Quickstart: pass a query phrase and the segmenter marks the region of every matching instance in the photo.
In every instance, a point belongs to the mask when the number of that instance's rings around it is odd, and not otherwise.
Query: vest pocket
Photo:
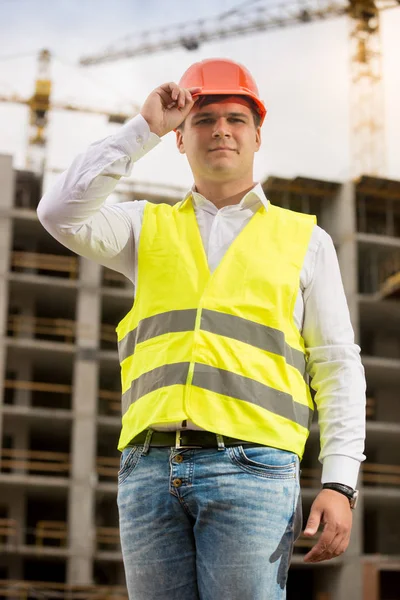
[[[240,446],[227,447],[229,457],[232,463],[240,468],[244,471],[250,473],[263,477],[275,479],[292,479],[296,477],[298,457],[293,453],[274,448],[261,446],[246,447]]]
[[[136,466],[139,460],[143,446],[134,446],[125,448],[122,452],[120,462],[120,469],[118,473],[118,483],[121,484],[130,474]]]

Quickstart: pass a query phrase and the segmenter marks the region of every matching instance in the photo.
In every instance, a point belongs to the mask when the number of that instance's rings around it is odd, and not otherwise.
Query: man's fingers
[[[173,130],[182,123],[189,113],[197,99],[192,97],[192,93],[197,94],[202,91],[200,87],[184,88],[173,82],[169,82],[161,85],[150,94],[143,105],[141,110],[141,114],[148,124],[152,132],[161,137]]]
[[[344,534],[340,543],[335,549],[334,554],[335,556],[339,556],[346,551],[349,544],[350,543],[351,533],[350,531],[346,531]]]
[[[320,540],[308,554],[304,558],[305,562],[320,562],[340,556],[344,552],[345,552],[349,544],[350,538],[350,533],[346,530],[339,530],[330,542],[328,538],[322,539],[324,534],[322,534]]]
[[[164,105],[167,107],[174,104],[175,102],[172,98],[172,93],[160,87],[157,91]]]
[[[326,526],[319,540],[309,553],[304,557],[304,562],[316,562],[323,559],[321,557],[330,551],[331,545],[334,540],[336,536],[336,531],[331,529],[327,526]]]
[[[312,507],[307,523],[306,527],[303,534],[307,537],[312,537],[317,531],[319,527],[321,520],[322,515],[321,511]]]
[[[328,560],[336,556],[335,552],[337,548],[341,545],[343,541],[343,537],[341,534],[337,534],[334,538],[329,545],[325,545],[320,553],[317,553],[313,559],[313,562],[321,562],[325,560]]]
[[[193,101],[192,95],[190,90],[200,90],[200,88],[189,88],[191,89],[181,88],[173,83],[169,83],[159,87],[158,92],[163,102],[164,106],[168,109],[175,107],[182,109],[189,103]]]
[[[163,84],[157,88],[166,92],[171,96],[172,96],[177,93],[175,92],[178,91],[179,91],[179,87],[176,83],[172,82],[168,82],[168,83]],[[176,100],[176,95],[175,98]]]
[[[323,553],[311,558],[310,562],[320,562],[334,558],[340,556],[348,548],[349,539],[344,538],[342,534],[338,534],[335,538],[332,543]]]
[[[349,541],[349,540],[346,535],[341,534],[337,535],[333,543],[332,542],[331,555],[329,558],[334,558],[340,556],[347,548]]]
[[[164,105],[169,108],[176,104],[177,99],[179,96],[180,88],[174,82],[170,82],[160,86],[156,91],[158,92],[162,100]]]
[[[193,87],[187,88],[191,95],[201,92],[202,88],[197,86],[198,87]]]
[[[173,82],[169,82],[163,84],[154,90],[146,100],[141,109],[141,114],[148,124],[152,132],[161,137],[178,127],[185,119],[191,110],[198,97],[193,98],[191,94],[197,94],[202,91],[200,87],[184,88]]]
[[[186,92],[182,87],[179,91],[178,103],[178,107],[183,108],[185,108],[184,107],[186,103]]]
[[[335,551],[335,556],[339,556],[344,553],[347,549],[349,544],[349,538],[347,538],[343,541],[342,541],[338,548]]]

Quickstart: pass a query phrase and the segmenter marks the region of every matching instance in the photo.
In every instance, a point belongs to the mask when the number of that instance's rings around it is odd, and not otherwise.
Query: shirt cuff
[[[360,467],[360,462],[353,458],[343,455],[328,455],[323,460],[322,476],[321,480],[322,484],[330,482],[338,483],[349,486],[355,490]]]
[[[114,144],[120,148],[134,161],[136,161],[160,143],[161,138],[152,132],[150,130],[148,123],[140,113],[126,123],[114,134],[113,139]]]

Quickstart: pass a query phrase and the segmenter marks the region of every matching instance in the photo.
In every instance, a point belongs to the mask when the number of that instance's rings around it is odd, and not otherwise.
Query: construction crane
[[[17,95],[6,96],[0,95],[0,102],[8,102],[27,105],[30,113],[29,118],[29,135],[26,156],[26,169],[32,171],[39,175],[43,175],[45,168],[45,161],[47,137],[48,114],[50,110],[56,109],[102,115],[108,117],[108,122],[122,124],[129,118],[138,113],[139,109],[137,106],[132,106],[132,113],[128,115],[120,113],[115,113],[105,110],[66,103],[51,102],[51,93],[52,85],[50,74],[51,54],[49,50],[45,49],[39,52],[38,61],[38,71],[33,95],[29,98],[23,98]]]
[[[351,121],[352,168],[354,177],[364,174],[384,176],[385,164],[384,110],[382,86],[382,61],[380,35],[380,11],[399,6],[400,0],[289,0],[284,4],[266,6],[266,0],[249,0],[235,8],[208,19],[203,19],[148,31],[124,38],[121,42],[96,55],[81,57],[80,65],[92,65],[181,48],[196,50],[204,43],[216,40],[223,40],[238,36],[341,16],[348,15],[350,30],[351,80]],[[134,37],[134,44],[130,41]]]

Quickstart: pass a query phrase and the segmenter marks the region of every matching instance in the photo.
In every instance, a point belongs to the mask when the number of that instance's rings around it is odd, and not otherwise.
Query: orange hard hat
[[[193,87],[200,87],[201,91],[193,95],[201,96],[206,95],[238,95],[250,97],[256,105],[261,118],[261,125],[263,122],[267,111],[263,102],[259,97],[258,89],[254,79],[246,67],[229,59],[208,59],[195,63],[189,67],[183,75],[179,83],[180,87],[188,88]]]

